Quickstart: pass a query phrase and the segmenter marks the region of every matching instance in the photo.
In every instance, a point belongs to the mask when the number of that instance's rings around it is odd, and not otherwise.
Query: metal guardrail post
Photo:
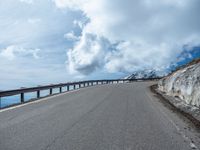
[[[20,94],[21,102],[22,103],[24,103],[24,93],[22,93]]]
[[[62,87],[59,87],[59,92],[62,93]]]
[[[51,89],[50,87],[50,93],[48,94],[52,95],[53,91],[52,87]]]
[[[69,91],[69,85],[67,85],[67,91]]]
[[[38,90],[37,93],[37,97],[39,100],[40,96],[40,90]]]
[[[76,88],[76,84],[74,84],[73,87],[74,91]]]
[[[2,107],[1,100],[1,96],[0,99],[0,110]]]

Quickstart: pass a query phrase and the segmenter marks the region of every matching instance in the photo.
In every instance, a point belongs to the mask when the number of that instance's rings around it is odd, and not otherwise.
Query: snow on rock
[[[200,62],[198,62],[198,63],[190,65],[184,68],[180,69],[168,76],[160,80],[158,84],[158,89],[168,95],[180,98],[182,100],[188,104],[199,107],[200,105]]]
[[[164,74],[154,70],[144,70],[140,71],[136,71],[134,72],[130,75],[124,78],[125,79],[148,79],[159,78],[163,76],[164,76]]]

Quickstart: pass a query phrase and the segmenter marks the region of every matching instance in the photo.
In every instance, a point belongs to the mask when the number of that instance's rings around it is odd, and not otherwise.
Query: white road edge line
[[[26,106],[27,105],[28,105],[41,102],[41,101],[45,101],[51,99],[49,98],[53,98],[66,94],[76,92],[80,90],[81,88],[80,89],[76,89],[74,90],[68,91],[54,95],[47,97],[42,98],[29,102],[22,104],[17,105],[12,107],[13,106],[0,110],[0,113],[3,112],[14,109]]]
[[[199,150],[199,148],[191,141],[189,137],[184,134],[181,130],[171,118],[170,120],[170,117],[162,110],[158,107],[157,106],[156,109],[158,109],[166,118],[166,120],[167,118],[170,122],[176,129],[181,135],[190,145],[190,146],[192,149],[196,149]],[[153,101],[153,100],[151,96],[146,92],[144,93],[149,97],[153,104]],[[153,105],[154,109],[155,107],[154,105]]]

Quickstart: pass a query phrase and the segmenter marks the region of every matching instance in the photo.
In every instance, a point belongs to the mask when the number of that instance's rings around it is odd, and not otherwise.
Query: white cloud
[[[14,60],[16,57],[25,56],[31,55],[34,59],[38,59],[39,58],[38,53],[41,50],[39,49],[26,49],[22,47],[14,45],[11,45],[6,48],[1,50],[0,51],[0,56],[6,59],[10,60]]]
[[[75,35],[73,31],[67,33],[64,35],[64,39],[65,38],[69,40],[75,41],[81,39],[79,37]]]
[[[29,4],[33,4],[33,0],[20,0],[20,2],[23,2]]]
[[[19,85],[24,86],[31,86],[39,84],[57,83],[66,82],[70,80],[75,80],[73,76],[69,76],[68,72],[66,71],[66,67],[65,63],[66,59],[66,48],[68,48],[72,45],[72,41],[68,41],[62,36],[66,33],[72,31],[75,27],[73,23],[74,20],[79,20],[82,16],[81,12],[64,11],[60,11],[54,4],[51,0],[30,0],[26,1],[14,0],[8,0],[2,1],[0,0],[0,62],[0,89],[20,87]],[[74,31],[75,35],[79,35],[78,32]]]
[[[68,52],[68,64],[71,69],[69,70],[75,70],[83,73],[96,70],[91,68],[97,68],[101,67],[105,68],[109,71],[114,72],[122,71],[123,72],[131,72],[138,69],[152,68],[155,69],[162,70],[168,67],[170,63],[176,60],[178,55],[182,52],[183,46],[193,47],[200,44],[200,22],[199,18],[200,8],[200,0],[176,0],[178,1],[170,0],[123,0],[125,1],[118,0],[114,1],[102,0],[54,0],[58,8],[65,8],[75,10],[73,11],[80,10],[88,17],[89,21],[82,29],[82,36],[77,44]],[[101,45],[105,42],[98,39],[105,39],[110,45],[105,47]],[[98,52],[104,55],[97,55],[94,45],[98,45]],[[91,45],[91,37],[86,35],[92,35],[98,37],[93,39]],[[100,66],[100,62],[98,60],[102,61]],[[110,49],[111,46],[114,49]]]
[[[83,29],[84,25],[85,24],[81,21],[75,20],[73,22],[74,26],[78,26],[79,28]]]
[[[81,6],[86,2],[88,2],[88,0],[53,0],[55,3],[57,7],[62,8],[66,8],[66,7],[77,10],[80,9]]]
[[[94,71],[103,64],[104,64],[104,59],[102,59],[105,55],[105,49],[106,51],[109,47],[109,42],[105,39],[92,34],[84,34],[81,38],[79,42],[77,42],[75,48],[68,51],[67,54],[68,58],[68,62],[67,63],[69,67],[69,71],[73,73],[76,73],[77,71],[81,72],[86,75]]]

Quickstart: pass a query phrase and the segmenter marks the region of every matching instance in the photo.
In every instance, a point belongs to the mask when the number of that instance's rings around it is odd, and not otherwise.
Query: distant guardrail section
[[[45,97],[61,93],[77,89],[81,88],[88,87],[96,85],[111,84],[123,83],[127,82],[140,81],[153,80],[157,80],[160,78],[154,78],[150,79],[122,79],[102,80],[90,80],[86,81],[70,82],[66,83],[54,84],[42,86],[33,87],[27,88],[23,88],[12,90],[0,91],[0,109],[9,107],[25,103]],[[26,98],[27,96],[24,94],[28,94],[32,93]],[[45,92],[45,94],[41,94]],[[8,102],[9,100],[9,103],[5,103]],[[15,98],[13,97],[14,95],[15,97]]]

